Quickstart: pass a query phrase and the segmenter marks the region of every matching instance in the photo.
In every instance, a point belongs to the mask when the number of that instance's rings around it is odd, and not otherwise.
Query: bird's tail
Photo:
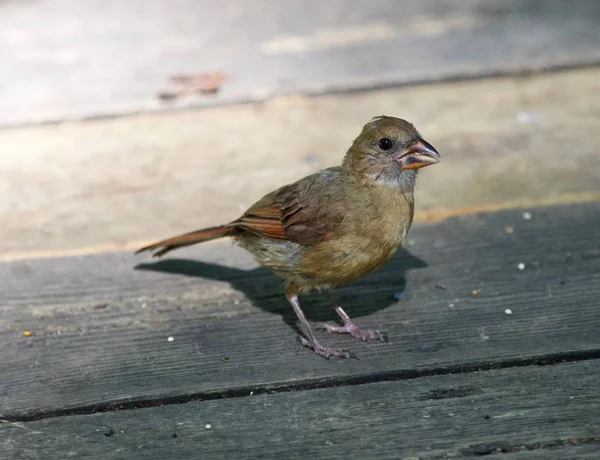
[[[151,251],[158,250],[152,255],[155,257],[159,257],[174,249],[220,238],[227,236],[232,231],[231,227],[227,225],[212,227],[199,230],[177,236],[163,240],[147,246],[143,247],[136,251],[136,254],[145,251]]]

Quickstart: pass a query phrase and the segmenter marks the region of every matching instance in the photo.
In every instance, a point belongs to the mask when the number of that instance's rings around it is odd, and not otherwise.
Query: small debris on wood
[[[317,163],[319,160],[319,156],[316,154],[312,153],[305,156],[304,161],[305,163],[312,164]]]
[[[510,309],[505,309],[504,312],[505,314],[510,315],[512,314],[512,310]]]
[[[489,335],[487,333],[487,328],[483,327],[482,328],[478,328],[479,335],[481,339],[485,341],[490,339]]]
[[[112,428],[110,429],[109,430],[109,431],[104,433],[104,434],[106,437],[110,437],[114,436],[115,432]]]
[[[506,226],[504,230],[505,230],[505,233],[510,234],[514,233],[514,227],[512,226]]]
[[[223,72],[216,70],[213,70],[198,74],[175,74],[170,76],[169,80],[172,86],[158,93],[159,99],[166,101],[175,99],[189,93],[212,94],[216,94],[220,89],[226,77]]]
[[[447,290],[447,287],[441,284],[436,284],[435,287],[436,289],[443,290]]]
[[[158,98],[164,101],[167,101],[172,100],[179,97],[185,93],[185,91],[181,88],[174,88],[172,89],[164,90],[158,93]]]
[[[394,292],[393,296],[394,300],[399,301],[407,301],[411,299],[412,297],[412,292],[408,289],[407,289],[403,291],[398,291]]]
[[[174,341],[174,337],[173,336],[169,336],[167,339],[168,342],[172,342]]]
[[[477,296],[479,294],[479,290],[475,289],[473,291],[472,289],[472,294],[473,296]]]
[[[518,122],[522,124],[528,124],[537,122],[542,118],[539,114],[531,112],[525,112],[521,111],[519,112],[518,112],[516,117]]]
[[[210,430],[212,428],[211,424],[206,424],[205,427],[206,430]]]
[[[179,436],[175,433],[173,433],[172,436],[172,438],[176,438]]]
[[[524,220],[530,220],[532,218],[532,214],[529,212],[524,212],[522,215]]]
[[[518,269],[520,270],[524,270],[525,268],[525,264],[523,263],[519,263],[517,266]]]
[[[24,329],[23,334],[25,337],[29,337],[32,336],[32,331],[30,330],[25,330]]]

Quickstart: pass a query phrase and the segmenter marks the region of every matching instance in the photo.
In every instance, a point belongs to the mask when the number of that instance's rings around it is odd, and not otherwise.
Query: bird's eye
[[[391,140],[387,138],[383,138],[379,140],[378,143],[379,148],[385,151],[389,150],[392,148],[393,144]]]

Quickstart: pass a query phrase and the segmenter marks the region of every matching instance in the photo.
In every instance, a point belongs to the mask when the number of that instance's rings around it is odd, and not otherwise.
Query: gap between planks
[[[238,399],[232,398],[182,406],[149,407],[133,413],[129,411],[104,413],[93,416],[77,415],[28,423],[10,423],[0,427],[6,453],[12,458],[45,459],[81,456],[118,460],[177,458],[182,459],[210,458],[215,459],[295,458],[334,459],[367,458],[417,460],[436,460],[485,456],[490,459],[596,459],[600,441],[596,416],[598,405],[594,384],[600,360],[550,366],[502,369],[470,374],[427,377],[417,381],[396,381],[378,382],[355,387],[321,389],[309,392],[289,392]]]
[[[292,384],[287,383],[263,385],[234,387],[225,391],[210,391],[145,400],[136,400],[123,403],[95,404],[61,410],[56,410],[33,412],[27,415],[6,417],[0,414],[0,423],[27,422],[65,416],[80,415],[87,415],[103,412],[110,412],[160,406],[234,398],[242,398],[252,396],[338,387],[354,386],[387,381],[412,380],[426,377],[456,374],[466,374],[476,372],[532,366],[550,366],[558,364],[600,359],[600,349],[593,349],[563,353],[558,353],[536,356],[520,359],[512,359],[496,362],[492,361],[473,363],[464,363],[448,366],[423,369],[399,370],[353,376],[330,377],[302,380]]]

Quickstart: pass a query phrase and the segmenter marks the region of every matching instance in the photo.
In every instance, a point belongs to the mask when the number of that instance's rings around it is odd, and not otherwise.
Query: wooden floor
[[[393,0],[315,1],[233,1],[223,8],[207,0],[162,2],[37,0],[29,2],[1,2],[0,84],[12,90],[0,94],[0,165],[13,172],[0,185],[0,298],[0,460],[129,459],[469,459],[600,459],[600,190],[596,66],[600,61],[600,8],[595,0],[466,0],[405,1],[401,10]],[[378,273],[337,291],[341,303],[358,324],[384,329],[392,343],[367,343],[318,331],[324,343],[352,350],[360,359],[325,361],[298,344],[298,322],[283,296],[281,281],[226,240],[175,251],[160,261],[119,249],[171,228],[216,215],[209,206],[229,211],[260,190],[241,187],[242,180],[270,186],[291,173],[329,165],[351,138],[344,137],[365,113],[379,110],[408,112],[442,142],[439,174],[423,177],[428,192],[416,196],[428,206],[410,231],[405,247]],[[217,95],[184,98],[166,105],[155,98],[171,74],[204,70],[212,65],[233,76]],[[335,322],[337,318],[328,302],[316,294],[301,299],[310,322]],[[208,170],[213,151],[195,148],[202,141],[237,155]],[[302,96],[297,106],[293,97],[237,108],[230,103],[296,93]],[[186,183],[222,173],[221,181],[186,194]],[[248,134],[238,145],[252,152],[218,143],[233,132]],[[197,217],[184,207],[202,194],[204,215]],[[303,144],[292,136],[317,131],[318,144]],[[427,89],[419,84],[464,79],[459,89],[440,82]],[[493,76],[516,74],[521,78],[509,83]],[[572,66],[579,69],[552,77],[549,73]],[[142,119],[124,114],[160,112]],[[323,98],[301,99],[314,93],[335,94]],[[112,173],[121,167],[132,183]],[[153,204],[164,188],[164,207]],[[379,89],[407,85],[407,92]]]
[[[418,224],[412,230],[408,247],[381,272],[339,292],[343,303],[360,324],[383,327],[389,334],[392,344],[358,342],[348,337],[326,336],[327,343],[352,349],[361,359],[327,362],[298,345],[293,314],[283,298],[279,279],[254,266],[243,251],[222,242],[181,251],[174,259],[153,262],[126,252],[67,258],[16,261],[0,265],[3,290],[2,382],[0,437],[5,458],[67,458],[87,455],[102,458],[189,458],[450,458],[511,453],[513,458],[597,458],[600,447],[598,381],[600,374],[600,203],[529,209],[530,216],[517,210],[449,219],[436,224]],[[305,300],[310,321],[333,320],[332,310],[317,297]]]

